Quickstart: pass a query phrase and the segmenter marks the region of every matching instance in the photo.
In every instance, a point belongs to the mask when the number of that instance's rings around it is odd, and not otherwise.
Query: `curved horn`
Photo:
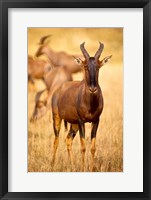
[[[100,45],[100,46],[96,53],[94,57],[95,57],[96,60],[98,60],[104,48],[104,44],[100,42],[99,41]]]
[[[88,60],[90,56],[89,55],[84,46],[85,42],[83,42],[80,46],[80,48],[86,60]]]
[[[44,36],[40,38],[40,40],[39,45],[45,44],[44,43],[48,37],[52,36],[50,35],[46,35],[48,36]]]

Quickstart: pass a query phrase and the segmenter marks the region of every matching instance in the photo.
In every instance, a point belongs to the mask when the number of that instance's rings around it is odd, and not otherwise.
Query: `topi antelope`
[[[99,118],[102,112],[103,108],[103,98],[100,86],[99,87],[98,78],[99,70],[104,64],[108,62],[111,56],[106,57],[100,61],[99,59],[103,50],[104,46],[101,42],[100,46],[96,53],[94,57],[90,57],[84,46],[83,42],[80,47],[85,59],[83,62],[80,58],[76,58],[77,63],[83,68],[84,74],[84,79],[81,81],[75,81],[64,83],[59,89],[54,92],[52,99],[52,105],[53,125],[55,137],[53,148],[52,166],[54,165],[56,153],[59,141],[59,137],[60,127],[62,119],[70,123],[71,125],[66,140],[67,148],[70,162],[71,170],[73,170],[72,142],[78,130],[80,134],[81,150],[82,157],[81,170],[84,171],[85,169],[85,153],[86,149],[85,144],[85,123],[88,122],[92,123],[91,138],[91,156],[92,154],[90,170],[93,171],[94,169],[94,157],[96,149],[95,145],[96,139],[96,134],[99,123]]]
[[[51,62],[55,65],[53,66],[66,66],[67,70],[71,72],[71,73],[75,73],[81,71],[81,66],[76,63],[75,62],[73,57],[79,56],[82,60],[83,56],[79,55],[73,55],[67,54],[67,53],[62,51],[58,52],[55,51],[50,48],[48,44],[50,43],[46,41],[50,36],[51,35],[45,36],[40,39],[39,45],[40,45],[35,55],[36,56],[38,57],[42,55],[46,55],[50,61]]]

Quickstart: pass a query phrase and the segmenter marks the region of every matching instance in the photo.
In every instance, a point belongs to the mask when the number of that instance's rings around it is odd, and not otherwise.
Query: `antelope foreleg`
[[[59,144],[59,137],[57,136],[55,136],[55,138],[53,146],[53,154],[51,164],[52,168],[53,168],[55,160],[56,154],[57,149]]]
[[[96,134],[99,122],[99,118],[95,123],[94,121],[92,125],[91,138],[91,160],[90,171],[94,171],[94,159],[96,148],[96,143],[95,145],[96,138]]]
[[[55,136],[54,144],[53,145],[53,153],[51,165],[53,169],[53,167],[55,162],[56,152],[58,147],[59,141],[59,135],[61,123],[61,117],[60,119],[59,115],[55,114],[53,114],[53,125]]]
[[[81,171],[85,171],[85,153],[86,149],[85,144],[85,130],[84,123],[80,123],[79,126],[80,137],[81,147],[82,161],[81,167]]]

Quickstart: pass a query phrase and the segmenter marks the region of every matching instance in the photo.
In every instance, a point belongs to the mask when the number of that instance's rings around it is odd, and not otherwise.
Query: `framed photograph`
[[[74,199],[91,198],[110,199],[117,198],[126,199],[133,198],[150,199],[151,173],[150,131],[149,116],[151,112],[149,104],[150,100],[149,88],[150,84],[150,40],[151,4],[150,0],[129,1],[125,0],[113,1],[67,1],[15,0],[7,1],[1,1],[1,39],[2,43],[1,54],[1,115],[0,126],[1,146],[0,165],[1,169],[0,180],[1,186],[0,195],[1,199],[47,199],[56,198],[63,199],[67,198]]]

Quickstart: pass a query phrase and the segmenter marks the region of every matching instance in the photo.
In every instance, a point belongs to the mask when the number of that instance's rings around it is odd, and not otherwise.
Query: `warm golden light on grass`
[[[94,55],[99,46],[98,40],[104,43],[105,47],[101,57],[102,59],[106,56],[113,55],[109,63],[101,68],[99,74],[99,82],[103,93],[104,101],[104,109],[100,119],[100,123],[97,132],[96,143],[95,166],[95,172],[119,172],[123,171],[123,56],[123,28],[49,28],[28,28],[28,54],[34,55],[38,47],[37,43],[42,36],[50,34],[52,35],[50,39],[50,47],[57,51],[65,51],[71,54],[82,54],[79,47],[81,43],[85,41],[85,45],[90,55]],[[41,80],[36,80],[35,88],[29,84],[28,91],[28,172],[51,172],[52,147],[54,138],[54,134],[52,124],[52,119],[50,120],[50,114],[51,110],[41,119],[34,123],[30,123],[30,118],[34,108],[34,101],[36,92],[46,87]],[[57,156],[54,168],[54,172],[63,172],[70,171],[67,150],[65,141],[67,133],[64,130],[63,122],[60,133],[60,138],[59,147],[57,152]],[[81,164],[80,141],[78,132],[73,142],[73,152],[75,160],[75,170],[80,171]],[[86,171],[89,171],[91,153],[90,155],[91,134],[90,136],[91,124],[87,123],[86,126]],[[74,80],[82,80],[82,73],[78,73],[73,75]]]

